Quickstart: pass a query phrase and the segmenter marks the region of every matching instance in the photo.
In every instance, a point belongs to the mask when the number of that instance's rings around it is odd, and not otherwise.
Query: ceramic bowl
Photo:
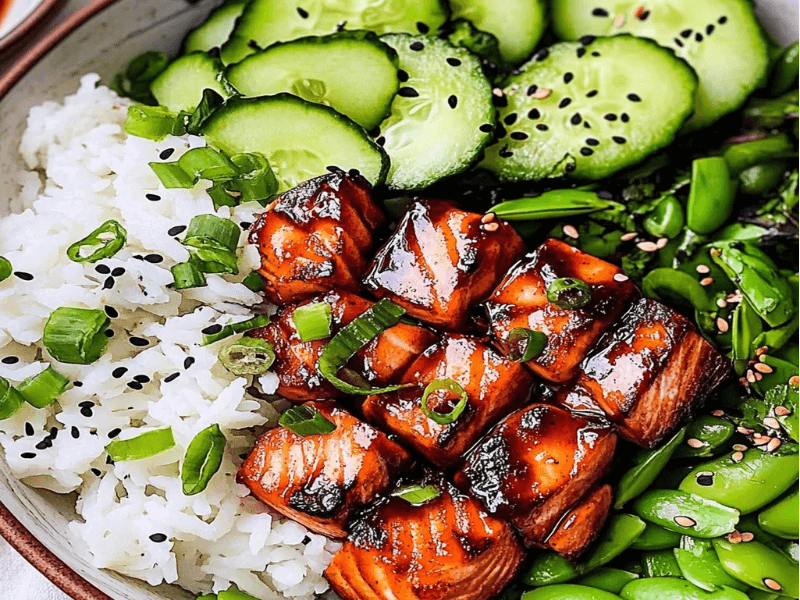
[[[76,91],[79,75],[96,71],[106,81],[132,57],[146,50],[156,49],[171,53],[177,52],[185,32],[204,19],[218,1],[204,0],[190,3],[186,0],[96,0],[49,34],[0,79],[0,214],[7,212],[9,199],[18,194],[14,174],[22,165],[17,149],[29,108],[48,100],[59,100]],[[63,590],[77,600],[175,600],[193,598],[190,594],[171,586],[152,588],[143,583],[92,567],[86,551],[68,532],[67,523],[74,515],[74,496],[60,496],[28,487],[14,478],[4,461],[0,457],[0,533],[32,563]],[[797,39],[798,0],[761,0],[758,11],[764,25],[780,43],[787,44]]]
[[[37,26],[43,26],[45,19],[65,3],[65,0],[0,0],[0,54],[12,49],[25,38],[36,33]]]

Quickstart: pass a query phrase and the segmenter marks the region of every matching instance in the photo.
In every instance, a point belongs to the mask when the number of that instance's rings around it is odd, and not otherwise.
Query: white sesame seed
[[[661,237],[656,241],[656,245],[658,249],[663,249],[668,244],[669,240],[669,239],[665,237]]]
[[[546,88],[538,88],[531,96],[532,98],[537,99],[544,99],[550,96],[553,90]]]
[[[726,300],[723,298],[721,298],[716,301],[717,306],[721,308],[726,308],[728,304]]]
[[[578,231],[574,226],[570,225],[564,225],[562,228],[563,233],[567,236],[573,239],[578,239],[579,235]]]
[[[494,212],[490,212],[486,214],[481,218],[481,222],[485,224],[490,222],[494,220],[495,216]]]
[[[706,444],[700,440],[695,438],[691,438],[686,442],[691,448],[700,449],[698,448],[703,448]]]
[[[713,278],[709,277],[707,277],[700,280],[700,284],[703,286],[707,286],[712,284],[714,282]]]
[[[757,372],[768,374],[773,372],[773,369],[768,364],[761,362],[756,363],[752,366]]]
[[[487,223],[483,225],[483,228],[488,232],[494,232],[498,230],[500,225],[495,222],[491,222],[493,223]]]
[[[637,244],[637,248],[645,252],[655,252],[658,250],[658,246],[654,243],[650,241],[644,241]]]
[[[723,318],[722,317],[718,317],[716,321],[717,326],[720,332],[724,333],[728,331],[729,329],[729,325],[727,321]]]
[[[615,18],[614,25],[617,28],[621,28],[625,23],[625,19],[624,15],[619,15]]]
[[[698,523],[693,519],[686,516],[677,516],[673,519],[676,524],[680,526],[689,528],[693,527]]]
[[[629,232],[621,236],[621,241],[626,241],[624,242],[630,241],[636,238],[638,234],[636,233],[638,232]]]
[[[701,264],[696,267],[696,271],[701,274],[706,274],[710,272],[710,268],[709,266],[704,264]]]
[[[764,425],[768,427],[776,430],[780,428],[780,424],[776,418],[772,417],[768,417],[763,420]]]
[[[786,416],[792,413],[791,412],[788,408],[787,408],[781,405],[775,407],[774,411],[777,416]]]
[[[616,273],[613,277],[614,280],[618,282],[624,282],[629,280],[629,277],[624,274],[620,273]]]

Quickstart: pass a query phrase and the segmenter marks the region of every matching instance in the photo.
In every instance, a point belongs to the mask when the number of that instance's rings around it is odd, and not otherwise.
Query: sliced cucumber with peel
[[[392,48],[380,41],[375,33],[364,31],[346,31],[326,36],[312,36],[289,42],[279,42],[265,50],[249,56],[227,70],[226,78],[244,96],[257,96],[288,92],[312,102],[330,106],[353,120],[367,130],[374,129],[388,114],[391,103],[399,85],[397,74],[397,54]]]
[[[709,125],[722,116],[738,108],[762,82],[768,69],[768,43],[753,12],[753,3],[749,0],[664,0],[653,3],[643,3],[639,0],[553,0],[553,29],[563,39],[576,40],[585,35],[614,35],[620,33],[628,33],[652,39],[673,50],[680,57],[685,59],[697,72],[700,82],[694,116],[687,125],[687,129],[696,129]]]
[[[371,30],[379,34],[396,32],[427,33],[434,35],[447,18],[447,11],[440,0],[252,0],[246,7],[236,24],[230,39],[223,47],[222,58],[228,64],[239,61],[256,50],[252,46],[265,48],[279,41],[287,41],[311,35],[324,35],[336,32],[339,28]]]
[[[483,73],[479,59],[464,49],[455,47],[443,40],[404,34],[390,34],[380,38],[396,50],[400,59],[400,89],[392,104],[390,116],[381,124],[377,138],[391,158],[391,165],[387,182],[392,187],[410,190],[421,189],[442,178],[462,172],[474,163],[490,139],[495,112],[492,100],[492,88]]]
[[[671,52],[652,41],[630,36],[617,36],[596,39],[586,38],[581,42],[563,42],[542,50],[503,83],[507,106],[500,109],[497,141],[487,151],[482,165],[495,173],[504,181],[522,181],[567,176],[582,179],[600,179],[639,162],[650,154],[670,144],[693,111],[697,79],[691,68]]]
[[[382,183],[388,169],[388,159],[383,151],[359,125],[329,107],[309,102],[286,93],[255,98],[232,98],[212,114],[204,124],[203,133],[212,146],[231,155],[244,152],[256,152],[266,157],[281,186],[279,191],[285,191],[309,179],[326,173],[329,167],[337,167],[346,170],[356,169],[374,185]]]
[[[223,67],[220,60],[203,52],[196,52],[179,57],[171,63],[151,84],[151,92],[159,104],[175,112],[185,111],[193,112],[202,99],[204,89],[212,89],[224,97],[229,95],[223,81],[222,71]]]
[[[221,47],[229,38],[236,20],[241,14],[248,0],[229,0],[210,14],[206,21],[188,33],[184,41],[184,54],[199,51],[206,52],[212,49]]]

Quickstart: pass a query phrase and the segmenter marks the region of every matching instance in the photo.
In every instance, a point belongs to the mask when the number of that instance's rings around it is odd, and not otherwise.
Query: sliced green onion
[[[235,165],[226,157],[221,153],[214,149],[209,147],[201,147],[191,149],[181,156],[177,163],[195,182],[204,179],[215,181],[228,179],[237,175],[238,171]]]
[[[240,194],[239,201],[248,202],[252,201],[259,202],[262,206],[266,206],[268,200],[278,192],[279,183],[267,160],[263,155],[255,153],[243,153],[232,156],[231,160],[237,167],[239,174],[229,182],[230,190]]]
[[[86,237],[71,245],[67,250],[67,255],[70,260],[81,263],[93,263],[113,256],[123,248],[127,240],[127,232],[123,226],[115,220],[108,220]],[[92,249],[90,255],[85,253]]]
[[[518,327],[512,329],[509,335],[509,342],[510,346],[509,355],[509,359],[515,362],[526,362],[533,359],[543,351],[547,344],[547,336],[542,332]]]
[[[551,282],[547,289],[546,293],[548,301],[560,308],[567,310],[581,308],[591,301],[591,288],[583,281],[576,278],[560,278]]]
[[[363,395],[387,393],[406,387],[402,385],[396,385],[383,388],[371,388],[367,385],[354,385],[343,380],[337,375],[338,371],[365,345],[384,331],[397,324],[405,313],[405,309],[387,299],[382,299],[339,331],[325,347],[319,359],[319,371],[334,387],[346,393],[356,395]]]
[[[108,325],[109,319],[104,311],[99,309],[88,309],[65,307],[61,307],[53,311],[44,327],[43,336],[43,344],[52,357],[58,361],[64,363],[88,365],[99,359],[110,339],[105,334]]]
[[[170,135],[180,135],[183,128],[176,114],[163,107],[137,104],[128,107],[126,120],[124,126],[124,132],[134,136],[159,141]]]
[[[264,277],[257,272],[252,272],[243,279],[242,284],[249,289],[254,292],[259,292],[264,290],[265,285],[266,281]]]
[[[0,257],[0,283],[10,277],[13,271],[12,265],[5,257]]]
[[[228,371],[237,376],[260,375],[266,372],[274,362],[275,356],[273,346],[264,340],[256,338],[246,337],[222,349],[219,354],[219,360]]]
[[[211,115],[215,111],[224,104],[225,98],[214,90],[207,88],[202,91],[202,99],[195,110],[188,119],[186,125],[187,133],[194,135],[199,135],[205,122]]]
[[[206,276],[193,262],[189,262],[179,263],[170,268],[173,276],[173,289],[178,290],[188,289],[207,286]]]
[[[221,181],[215,183],[206,190],[213,203],[215,211],[224,206],[233,207],[239,205],[239,200],[241,193],[232,189],[230,181]]]
[[[424,391],[421,401],[421,411],[430,419],[441,425],[447,425],[456,421],[463,412],[466,407],[468,400],[468,395],[461,385],[456,381],[449,378],[435,379],[427,385]],[[429,395],[438,390],[446,390],[459,396],[458,402],[451,412],[447,413],[440,413],[433,410],[428,407],[428,399]]]
[[[418,484],[412,484],[400,488],[391,493],[391,496],[401,498],[413,506],[421,506],[431,501],[440,496],[442,492],[436,487],[431,485],[427,486],[422,486]]]
[[[332,309],[329,303],[323,302],[318,302],[301,306],[294,310],[292,317],[295,328],[302,342],[309,342],[329,338],[331,334],[332,314]]]
[[[151,457],[168,450],[174,447],[175,443],[171,427],[148,431],[130,439],[124,440],[115,440],[106,446],[106,450],[110,458],[115,462],[133,461]]]
[[[15,388],[5,379],[0,376],[0,420],[6,419],[14,415],[19,409],[25,401],[19,391]]]
[[[160,181],[163,186],[168,189],[174,189],[178,188],[185,189],[189,189],[194,186],[196,182],[177,162],[165,163],[150,162],[149,165]]]
[[[187,496],[195,495],[205,490],[212,477],[218,471],[222,461],[225,447],[226,439],[216,423],[200,432],[194,437],[187,448],[181,468],[181,477],[183,493]]]
[[[56,371],[52,366],[48,366],[45,370],[34,376],[29,377],[18,386],[18,390],[27,403],[37,408],[44,408],[54,402],[70,385],[70,379]]]
[[[193,255],[195,265],[202,271],[208,273],[225,273],[238,274],[238,268],[236,250],[241,231],[238,225],[229,220],[212,215],[200,215],[192,218],[182,244],[194,248]]]
[[[202,345],[208,345],[219,341],[236,334],[244,333],[251,330],[264,327],[270,323],[270,315],[258,315],[251,319],[241,322],[230,324],[223,326],[221,330],[215,333],[209,334],[204,334]]]
[[[223,591],[218,593],[217,600],[258,600],[258,599],[244,592],[236,590],[229,590]]]
[[[331,433],[337,429],[334,423],[333,423],[311,406],[305,405],[290,408],[282,414],[279,420],[279,425],[290,430],[296,434],[304,437],[312,435],[323,435]]]

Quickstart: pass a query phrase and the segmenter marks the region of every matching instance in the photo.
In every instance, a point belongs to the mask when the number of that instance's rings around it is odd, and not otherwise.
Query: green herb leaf
[[[446,425],[454,423],[460,416],[466,407],[468,402],[468,395],[461,385],[455,380],[448,378],[434,380],[427,385],[424,391],[421,401],[421,410],[428,418],[441,425]],[[439,390],[446,390],[458,396],[458,402],[449,413],[443,413],[433,410],[428,407],[428,399],[430,394]]]
[[[67,250],[67,255],[70,260],[81,263],[93,263],[113,256],[123,248],[127,240],[127,232],[123,226],[115,220],[108,220],[86,237],[71,245]]]
[[[213,424],[200,432],[194,437],[187,448],[181,468],[181,477],[183,493],[187,496],[195,495],[205,490],[212,477],[219,469],[223,458],[226,440],[217,424]]]
[[[400,488],[391,493],[391,496],[401,498],[413,506],[421,506],[439,497],[443,493],[437,487],[432,485],[424,486],[417,484],[412,484]]]
[[[254,292],[260,292],[264,290],[266,281],[264,277],[260,273],[256,272],[252,272],[243,279],[242,284],[250,290]]]
[[[109,87],[119,95],[144,104],[155,105],[157,103],[150,90],[150,84],[159,74],[165,70],[169,62],[168,57],[163,52],[144,52],[132,60],[124,71],[115,75],[112,79]]]
[[[209,117],[220,107],[225,103],[225,98],[214,90],[208,88],[203,90],[202,95],[202,99],[195,110],[188,119],[186,127],[188,133],[192,135],[200,135],[204,124]]]
[[[329,420],[314,408],[308,405],[294,406],[282,414],[279,420],[279,425],[290,430],[296,434],[304,437],[314,435],[325,435],[331,433],[336,430],[336,426]]]

